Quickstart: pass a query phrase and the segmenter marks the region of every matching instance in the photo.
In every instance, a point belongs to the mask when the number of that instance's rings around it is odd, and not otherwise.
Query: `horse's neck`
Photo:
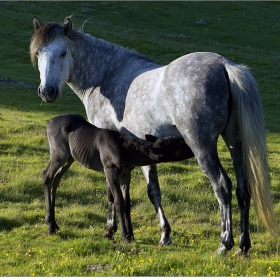
[[[69,77],[68,83],[72,89],[76,92],[84,91],[93,88],[100,86],[101,81],[107,66],[110,61],[115,54],[114,50],[109,51],[109,42],[106,49],[102,49],[100,46],[101,43],[99,39],[92,37],[88,35],[84,35],[83,39],[82,39],[74,45],[71,50],[72,55],[71,60],[70,79]]]
[[[159,67],[159,65],[141,55],[135,55],[134,52],[117,45],[98,39],[89,35],[84,35],[83,39],[76,43],[77,45],[72,50],[72,58],[70,74],[70,78],[68,82],[69,86],[76,92],[81,99],[81,95],[91,92],[94,88],[101,87],[102,94],[110,99],[114,97],[114,89],[122,87],[124,88],[118,91],[118,95],[127,90],[129,85],[136,76],[141,73],[154,68]]]
[[[119,46],[85,35],[85,37],[77,42],[80,46],[76,49],[72,48],[72,58],[70,74],[70,78],[68,84],[81,100],[85,107],[89,121],[99,127],[106,128],[113,130],[118,130],[125,110],[125,102],[130,85],[137,76],[146,71],[160,67],[159,65],[142,55],[138,54]]]

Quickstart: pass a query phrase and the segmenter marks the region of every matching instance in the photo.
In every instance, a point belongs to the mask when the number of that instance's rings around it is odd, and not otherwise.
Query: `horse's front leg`
[[[105,237],[111,240],[115,239],[114,238],[114,234],[117,230],[117,225],[116,214],[114,204],[114,198],[112,193],[111,188],[107,180],[106,181],[106,187],[108,202],[108,214],[106,226],[106,230],[104,234],[103,233],[103,237]]]
[[[106,178],[111,188],[111,189],[113,196],[114,206],[119,218],[121,233],[121,237],[124,242],[130,242],[130,240],[128,237],[128,233],[126,228],[125,219],[125,200],[124,200],[120,186],[120,182],[119,175],[117,168],[113,167],[108,167],[110,168],[104,168],[104,172],[106,176]]]
[[[159,245],[164,246],[162,245],[167,245],[172,243],[170,235],[171,229],[170,225],[165,216],[161,203],[161,195],[160,188],[157,175],[157,170],[156,165],[152,165],[148,166],[143,166],[142,169],[144,175],[146,179],[147,184],[148,196],[151,202],[154,206],[159,220],[161,232],[161,238],[159,242]]]

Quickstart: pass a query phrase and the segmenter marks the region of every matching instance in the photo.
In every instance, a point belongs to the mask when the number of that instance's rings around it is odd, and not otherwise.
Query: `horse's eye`
[[[39,52],[37,50],[36,53],[35,53],[37,57],[39,56]]]
[[[66,55],[66,51],[62,53],[61,56],[61,57],[65,57]]]

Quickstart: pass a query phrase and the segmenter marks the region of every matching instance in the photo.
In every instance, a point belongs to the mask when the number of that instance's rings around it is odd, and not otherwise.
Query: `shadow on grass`
[[[22,223],[17,220],[13,219],[10,219],[0,218],[0,232],[3,231],[10,231],[17,227],[23,226],[22,225]]]
[[[58,115],[65,113],[73,112],[85,115],[85,111],[84,106],[78,97],[67,88],[63,91],[62,95],[58,101],[53,104],[49,104],[43,103],[41,99],[37,94],[36,90],[31,90],[26,87],[0,87],[0,105],[17,109],[17,110],[24,111],[43,112]],[[10,97],[12,93],[12,98]]]
[[[19,156],[23,154],[26,155],[33,156],[39,153],[40,154],[45,154],[49,152],[49,150],[45,147],[39,147],[41,146],[36,147],[29,145],[20,144],[16,144],[4,143],[5,144],[0,144],[0,149],[2,157],[3,156],[9,156],[12,154],[17,155]]]

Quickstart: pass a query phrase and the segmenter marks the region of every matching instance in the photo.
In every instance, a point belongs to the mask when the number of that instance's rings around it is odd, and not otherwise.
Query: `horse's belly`
[[[166,67],[162,67],[157,69],[146,72],[138,76],[133,82],[130,87],[127,95],[125,108],[124,117],[120,125],[139,137],[144,138],[145,134],[151,134],[157,136],[163,137],[172,135],[181,136],[175,125],[173,116],[174,112],[172,102],[175,102],[176,97],[174,95],[172,100],[165,96],[166,92],[162,82],[164,78],[164,72]]]

